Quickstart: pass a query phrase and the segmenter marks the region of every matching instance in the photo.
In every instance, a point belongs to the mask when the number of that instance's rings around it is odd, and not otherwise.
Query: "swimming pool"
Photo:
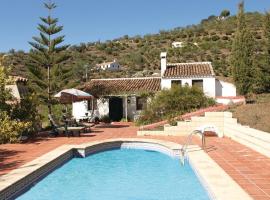
[[[192,169],[189,165],[181,166],[179,160],[158,152],[134,149],[116,149],[93,154],[85,158],[74,158],[61,167],[51,173],[35,185],[28,191],[16,199],[25,200],[43,200],[63,199],[67,200],[71,199],[116,200],[178,200],[182,199],[187,200],[208,200],[209,198],[206,191],[200,183]]]

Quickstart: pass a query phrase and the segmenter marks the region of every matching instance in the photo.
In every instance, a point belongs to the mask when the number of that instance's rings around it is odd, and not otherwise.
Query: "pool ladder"
[[[180,150],[181,153],[180,158],[181,164],[184,165],[185,163],[185,161],[187,153],[188,147],[191,144],[192,140],[192,136],[196,134],[197,134],[201,135],[202,139],[202,148],[205,149],[205,136],[203,131],[199,130],[195,130],[193,131],[188,135],[184,144]]]

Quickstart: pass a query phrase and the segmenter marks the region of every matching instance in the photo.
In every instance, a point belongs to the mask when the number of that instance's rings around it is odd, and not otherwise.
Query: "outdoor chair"
[[[93,123],[85,122],[81,121],[83,122],[76,122],[77,126],[82,126],[86,128],[84,129],[86,133],[87,131],[87,133],[91,132],[91,127],[94,127],[96,125]]]
[[[65,133],[65,135],[69,137],[70,135],[74,136],[74,132],[77,132],[80,137],[80,133],[85,130],[85,127],[83,126],[69,126],[67,122],[65,122],[65,124],[61,126],[57,125],[57,124],[54,119],[52,115],[49,114],[48,117],[51,125],[53,129],[52,135],[57,136],[61,133]]]

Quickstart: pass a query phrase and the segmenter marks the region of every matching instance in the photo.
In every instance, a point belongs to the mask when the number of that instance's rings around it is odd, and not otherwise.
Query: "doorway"
[[[113,97],[109,99],[109,116],[112,121],[120,121],[123,117],[123,99],[118,97]]]

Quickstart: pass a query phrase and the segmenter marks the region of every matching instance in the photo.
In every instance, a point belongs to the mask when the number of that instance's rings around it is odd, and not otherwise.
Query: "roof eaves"
[[[196,76],[164,76],[161,78],[165,79],[180,78],[186,79],[187,78],[214,78],[215,76],[211,74],[212,75],[202,75],[198,76],[200,75]]]

